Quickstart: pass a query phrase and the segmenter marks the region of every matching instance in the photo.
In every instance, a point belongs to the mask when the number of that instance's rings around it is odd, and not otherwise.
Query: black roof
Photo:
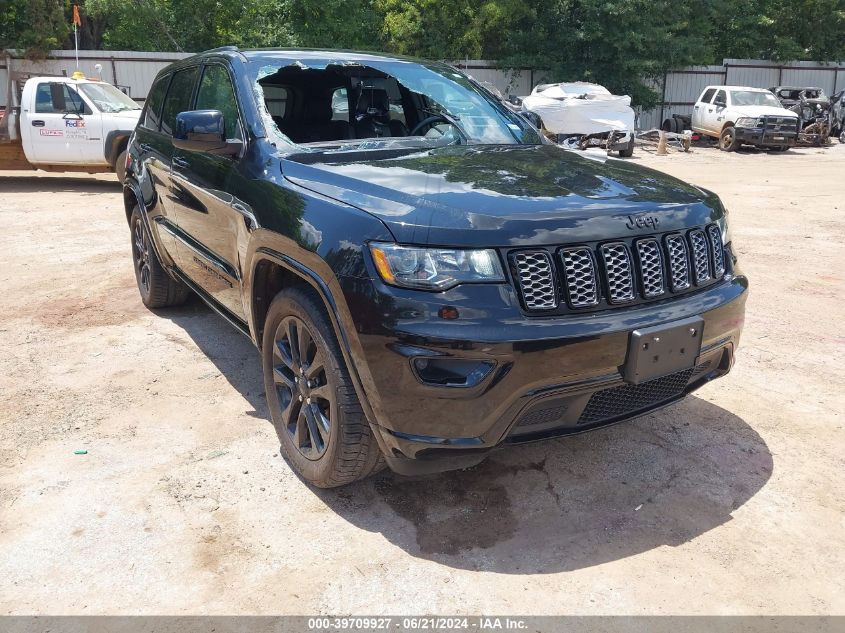
[[[283,48],[242,49],[236,46],[225,46],[198,53],[181,61],[185,62],[210,55],[219,55],[229,57],[239,56],[251,62],[259,62],[265,60],[271,63],[290,61],[300,61],[306,63],[312,61],[321,64],[330,63],[334,61],[341,61],[365,64],[369,61],[390,62],[417,62],[430,63],[430,61],[412,57],[369,51],[362,51],[339,49]]]

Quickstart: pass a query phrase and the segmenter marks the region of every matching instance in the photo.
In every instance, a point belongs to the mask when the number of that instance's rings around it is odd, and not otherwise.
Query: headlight
[[[746,117],[744,118],[738,118],[734,126],[746,128],[757,127],[758,118]]]
[[[503,282],[505,278],[496,252],[490,249],[476,250],[423,248],[382,243],[370,243],[370,249],[379,275],[388,284],[405,287],[441,291],[462,283]]]

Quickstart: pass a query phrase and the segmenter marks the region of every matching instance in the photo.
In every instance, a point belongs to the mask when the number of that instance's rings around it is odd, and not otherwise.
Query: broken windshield
[[[319,60],[263,59],[252,64],[253,82],[256,100],[268,133],[282,150],[288,145],[291,151],[330,152],[382,149],[422,148],[461,144],[483,145],[538,144],[543,142],[535,129],[523,118],[507,109],[491,94],[460,72],[446,65],[367,57],[366,64],[339,60]]]
[[[773,94],[767,91],[763,92],[753,91],[739,91],[735,90],[731,92],[731,98],[733,106],[768,106],[781,108],[781,104]]]

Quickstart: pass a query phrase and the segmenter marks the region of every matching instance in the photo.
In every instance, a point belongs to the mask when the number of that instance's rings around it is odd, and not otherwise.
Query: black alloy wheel
[[[327,376],[325,354],[319,347],[307,325],[298,316],[286,316],[279,324],[274,335],[273,362],[273,377],[279,400],[283,422],[293,444],[300,453],[309,460],[316,460],[324,455],[330,440],[332,423],[336,408],[334,391]]]
[[[149,295],[151,284],[151,256],[149,235],[145,226],[142,220],[139,218],[134,222],[133,233],[133,257],[138,285],[143,294]]]
[[[281,290],[272,301],[265,319],[261,345],[265,391],[272,422],[280,441],[282,454],[293,470],[308,483],[323,488],[341,486],[375,473],[385,465],[372,428],[364,413],[324,304],[315,291],[299,286]]]

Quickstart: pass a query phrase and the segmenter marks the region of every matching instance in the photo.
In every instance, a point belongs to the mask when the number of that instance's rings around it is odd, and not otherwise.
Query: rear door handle
[[[45,121],[43,120],[33,120],[32,122],[32,126],[35,127],[44,127],[45,125]]]

